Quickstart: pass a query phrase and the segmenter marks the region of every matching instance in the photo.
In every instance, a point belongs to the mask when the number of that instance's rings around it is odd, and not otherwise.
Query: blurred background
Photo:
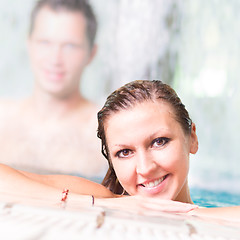
[[[97,56],[91,65],[86,70],[83,77],[81,87],[86,97],[98,103],[102,103],[107,95],[122,84],[137,79],[160,79],[175,88],[197,126],[197,132],[199,139],[199,152],[191,157],[190,186],[236,193],[240,194],[240,166],[239,162],[240,126],[240,82],[238,78],[240,57],[240,17],[239,13],[240,1],[234,0],[215,0],[209,1],[193,0],[143,0],[90,0],[97,16],[99,25],[97,43],[99,47]],[[33,85],[33,78],[29,64],[26,43],[28,35],[29,19],[31,9],[36,0],[17,0],[8,2],[0,0],[0,54],[0,98],[20,98],[30,95]]]

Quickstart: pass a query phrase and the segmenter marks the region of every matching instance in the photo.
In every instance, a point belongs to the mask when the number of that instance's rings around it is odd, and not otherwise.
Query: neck
[[[85,103],[86,101],[81,95],[78,90],[70,96],[66,97],[59,97],[51,95],[47,93],[43,93],[38,91],[35,91],[28,101],[28,105],[35,113],[38,117],[43,119],[46,118],[59,118],[65,116],[70,113],[77,109],[81,105]]]
[[[191,198],[189,189],[188,185],[188,181],[186,181],[182,189],[178,195],[177,196],[175,200],[178,201],[186,203],[190,203],[193,204],[193,202]]]

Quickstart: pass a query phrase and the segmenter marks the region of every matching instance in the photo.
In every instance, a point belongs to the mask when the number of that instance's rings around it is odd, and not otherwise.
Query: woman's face
[[[105,124],[105,131],[110,157],[118,179],[125,190],[131,195],[144,195],[154,197],[158,197],[175,200],[184,201],[183,197],[188,190],[187,178],[189,166],[189,153],[196,153],[197,149],[197,138],[194,126],[191,134],[187,135],[184,132],[180,124],[176,121],[175,116],[171,107],[168,103],[162,101],[156,102],[150,101],[146,101],[136,105],[132,108],[121,110],[108,118]]]

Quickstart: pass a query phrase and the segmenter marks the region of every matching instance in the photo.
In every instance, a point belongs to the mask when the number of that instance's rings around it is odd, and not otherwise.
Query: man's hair
[[[31,13],[30,26],[29,34],[31,34],[33,31],[36,18],[39,12],[42,8],[47,7],[54,11],[61,11],[78,12],[82,13],[86,20],[86,32],[90,47],[92,47],[94,44],[97,28],[97,23],[95,15],[92,8],[89,3],[88,0],[39,0],[36,4]]]

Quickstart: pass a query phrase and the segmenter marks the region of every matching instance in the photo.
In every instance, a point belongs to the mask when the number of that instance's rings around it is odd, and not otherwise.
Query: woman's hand
[[[158,211],[159,212],[185,213],[197,208],[197,206],[196,205],[179,202],[170,200],[166,200],[157,198],[153,198],[140,196],[120,196],[122,197],[110,198],[100,199],[96,199],[95,204],[97,206],[106,207],[112,209],[116,209],[128,211],[137,213],[144,214],[148,213],[152,215],[156,215]]]
[[[206,218],[204,219],[208,218],[220,220],[225,220],[233,222],[240,222],[240,206],[233,206],[231,207],[225,207],[207,208],[202,208],[196,209],[190,213],[190,215],[199,216],[197,217]]]

